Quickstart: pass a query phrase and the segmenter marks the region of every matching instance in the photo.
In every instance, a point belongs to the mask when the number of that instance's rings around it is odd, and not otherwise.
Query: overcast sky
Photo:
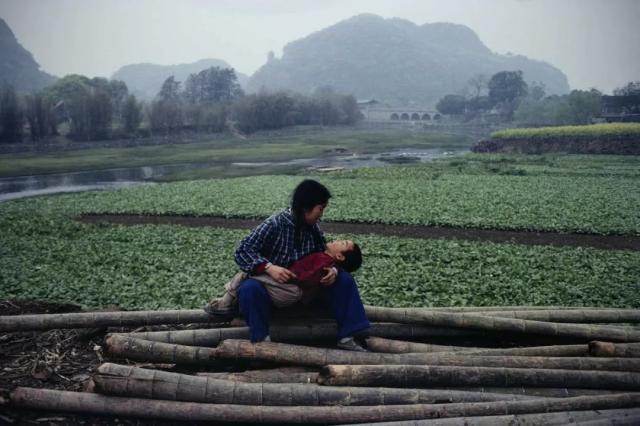
[[[293,0],[0,0],[0,15],[12,29],[20,43],[31,52],[44,70],[58,76],[75,72],[89,76],[109,76],[123,65],[144,62],[171,64],[191,62],[204,58],[222,58],[242,73],[251,74],[266,61],[267,52],[273,50],[278,57],[287,43],[360,13],[373,13],[386,17],[402,17],[417,23],[452,22],[469,26],[492,51],[499,53],[511,52],[546,61],[559,68],[567,75],[572,88],[583,89],[594,87],[607,92],[631,80],[640,80],[640,0]]]

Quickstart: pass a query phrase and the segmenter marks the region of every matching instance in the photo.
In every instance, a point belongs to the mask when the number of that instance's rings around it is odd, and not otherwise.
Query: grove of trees
[[[603,94],[596,89],[586,90],[574,90],[567,94],[546,96],[544,85],[534,83],[526,84],[521,71],[501,71],[488,78],[481,74],[475,76],[468,83],[465,94],[453,94],[442,97],[436,107],[440,113],[460,116],[466,121],[490,119],[506,122],[515,122],[520,125],[536,126],[549,125],[588,124],[593,118],[601,115]],[[613,91],[615,96],[640,96],[640,82],[629,82],[624,86]]]
[[[211,67],[188,77],[183,84],[172,76],[166,79],[154,100],[147,104],[138,101],[122,81],[73,75],[66,76],[42,90],[20,98],[10,86],[0,87],[0,141],[7,143],[22,142],[27,134],[32,141],[40,141],[62,134],[73,140],[86,141],[159,134],[172,134],[185,131],[208,133],[229,130],[249,133],[264,129],[276,129],[292,125],[313,124],[329,125],[352,124],[362,118],[355,98],[324,89],[309,96],[282,92],[245,95],[237,81],[234,70]]]

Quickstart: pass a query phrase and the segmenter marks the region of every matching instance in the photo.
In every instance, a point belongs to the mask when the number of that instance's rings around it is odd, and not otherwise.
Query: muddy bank
[[[479,153],[500,153],[523,154],[541,154],[553,152],[562,152],[572,154],[599,154],[622,155],[640,155],[640,139],[636,137],[624,138],[559,138],[532,139],[486,139],[479,141],[476,145],[471,148],[472,152]]]
[[[334,233],[359,234],[374,234],[407,238],[438,239],[450,239],[533,245],[569,246],[588,247],[611,250],[640,250],[640,237],[635,236],[602,235],[567,233],[515,231],[508,231],[485,229],[407,225],[366,224],[362,223],[329,222],[322,222],[322,228],[325,232]],[[189,226],[208,226],[235,229],[250,229],[258,225],[262,221],[249,219],[238,219],[218,217],[166,216],[136,215],[82,215],[77,219],[84,223],[109,223],[129,225],[148,224],[171,224]]]

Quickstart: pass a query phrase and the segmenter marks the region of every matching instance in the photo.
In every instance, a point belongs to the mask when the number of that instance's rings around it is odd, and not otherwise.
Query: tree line
[[[244,94],[238,82],[234,70],[212,67],[188,77],[185,82],[176,81],[173,76],[166,79],[156,97],[150,102],[141,102],[130,92],[123,81],[72,75],[65,76],[43,90],[21,97],[9,86],[0,87],[0,142],[14,143],[29,139],[35,142],[42,141],[64,134],[72,140],[85,141],[172,134],[187,131],[205,133],[228,131],[249,133],[265,129],[276,129],[294,125],[314,124],[327,125],[352,124],[362,118],[354,97],[335,93],[327,88],[318,89],[310,96],[284,92],[262,92],[250,95]]]
[[[465,121],[484,120],[493,120],[507,122],[515,122],[519,124],[533,126],[552,125],[589,124],[593,118],[601,115],[603,94],[596,89],[586,90],[574,90],[565,95],[546,95],[544,85],[540,83],[527,84],[524,80],[522,71],[503,71],[495,74],[489,78],[481,74],[474,76],[468,83],[462,94],[449,94],[440,99],[436,107],[440,113],[461,116]],[[613,91],[615,96],[631,96],[640,95],[640,82],[631,82],[626,85]]]

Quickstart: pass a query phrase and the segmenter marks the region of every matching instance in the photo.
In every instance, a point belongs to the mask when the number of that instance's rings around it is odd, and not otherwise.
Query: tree
[[[128,89],[125,82],[118,80],[110,80],[108,84],[108,92],[110,97],[113,114],[116,121],[122,125],[122,127],[125,127],[123,121],[123,108],[125,103],[128,99]]]
[[[222,102],[233,100],[243,94],[241,87],[237,82],[237,78],[233,69],[222,69],[218,67],[212,67],[195,74],[191,74],[185,83],[185,88],[184,95],[188,103],[209,106]]]
[[[527,85],[523,78],[523,71],[504,71],[496,73],[492,76],[488,84],[489,92],[489,98],[492,105],[498,108],[502,116],[507,120],[512,120],[513,114],[522,98],[527,94]]]
[[[25,115],[29,126],[31,138],[34,142],[45,138],[49,135],[52,127],[51,123],[54,119],[50,102],[45,97],[42,92],[37,92],[25,97],[26,106],[25,111]]]
[[[485,74],[476,74],[469,80],[467,84],[469,88],[470,94],[472,99],[478,98],[484,93],[482,92],[486,93],[488,78]]]
[[[159,130],[169,134],[179,129],[183,124],[183,117],[182,104],[180,92],[180,82],[175,81],[174,76],[170,76],[164,82],[155,100],[152,102],[149,115],[149,120],[152,130],[156,131]]]
[[[600,115],[602,108],[602,93],[595,89],[592,89],[588,91],[574,90],[569,94],[567,99],[568,103],[570,118],[573,124],[589,124],[593,117]]]
[[[142,118],[142,107],[137,101],[134,95],[128,95],[122,106],[122,126],[125,131],[129,134],[134,134],[138,129],[140,125]]]
[[[0,93],[0,141],[7,143],[12,143],[21,142],[22,138],[23,118],[23,112],[18,100],[16,93],[13,87],[5,84]]]
[[[640,81],[630,81],[624,87],[616,88],[613,92],[614,95],[619,96],[640,96]]]
[[[442,114],[457,115],[463,114],[467,105],[467,101],[465,97],[460,95],[454,95],[450,94],[440,99],[435,108]]]
[[[363,118],[362,112],[360,110],[358,106],[357,101],[354,96],[350,95],[342,96],[341,105],[344,117],[341,124],[345,124],[350,125],[355,123]]]

